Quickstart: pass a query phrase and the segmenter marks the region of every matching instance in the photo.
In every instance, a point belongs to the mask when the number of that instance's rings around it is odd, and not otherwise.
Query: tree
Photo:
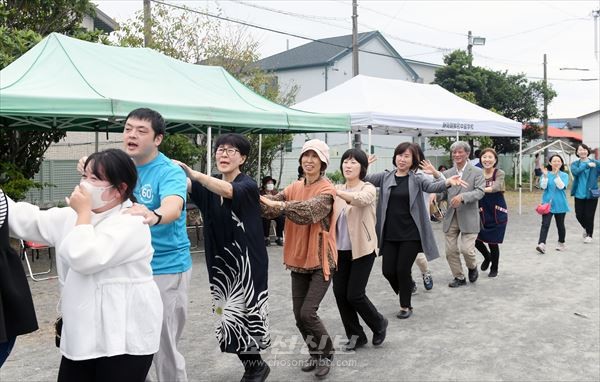
[[[294,102],[298,87],[292,87],[281,94],[272,76],[253,65],[259,59],[258,50],[258,42],[249,36],[245,28],[226,28],[216,19],[187,10],[177,9],[161,4],[153,3],[151,29],[152,41],[149,47],[171,57],[192,63],[221,66],[237,79],[254,91],[268,99],[287,106]],[[143,47],[143,12],[138,12],[134,18],[123,23],[123,27],[114,34],[114,43],[120,46]],[[278,134],[276,135],[265,135],[262,141],[261,174],[270,174],[273,160],[294,137],[290,134]],[[258,164],[258,135],[247,135],[253,147],[244,168],[248,175],[255,176]],[[189,139],[205,150],[206,138],[204,134],[188,135]],[[184,141],[174,137],[180,134],[168,134],[161,146],[171,145],[170,140],[176,139],[180,142]],[[206,171],[205,155],[199,157],[199,167],[201,171]]]
[[[472,94],[473,98],[468,100],[484,108],[491,110],[508,118],[524,123],[541,118],[541,104],[546,93],[549,103],[557,94],[550,88],[545,88],[542,81],[529,82],[524,74],[509,74],[505,71],[495,71],[480,67],[472,66],[472,58],[465,51],[457,50],[444,57],[444,61],[446,65],[436,71],[434,82],[457,95]],[[518,150],[518,138],[502,137],[491,137],[491,145],[500,153],[514,152]],[[534,129],[523,134],[524,142],[540,137],[533,134],[539,130]],[[439,137],[436,143],[441,143]]]
[[[79,26],[84,16],[94,14],[93,5],[87,0],[55,0],[51,2],[43,0],[0,0],[0,70],[7,66],[40,41],[43,36],[51,32],[57,32],[90,41],[97,41],[103,37],[100,32],[87,32]],[[19,130],[12,129],[6,120],[0,119],[0,185],[7,190],[8,195],[17,199],[23,198],[30,187],[41,187],[42,185],[31,180],[39,170],[45,152],[51,143],[57,142],[65,136],[65,131],[51,130],[36,131],[36,126],[26,127]]]

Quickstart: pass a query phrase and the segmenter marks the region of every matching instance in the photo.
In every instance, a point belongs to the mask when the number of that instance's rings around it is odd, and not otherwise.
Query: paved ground
[[[368,286],[368,295],[390,322],[387,339],[380,348],[367,347],[352,353],[335,355],[336,364],[327,380],[334,381],[364,380],[381,381],[596,381],[600,380],[600,276],[598,229],[593,244],[583,245],[580,230],[573,213],[567,215],[567,252],[553,250],[557,237],[556,227],[551,228],[547,255],[539,255],[534,252],[541,220],[532,210],[535,196],[524,207],[524,214],[518,217],[514,203],[508,199],[512,211],[505,242],[501,247],[500,275],[492,280],[482,271],[478,282],[455,290],[446,287],[451,278],[445,257],[430,263],[435,285],[432,291],[425,293],[421,282],[418,294],[413,298],[414,314],[408,321],[395,319],[399,303],[381,273],[381,259],[377,261]],[[204,259],[202,253],[194,253],[194,279],[190,291],[189,320],[180,346],[188,362],[190,381],[235,381],[241,378],[241,365],[235,356],[220,353],[214,336]],[[13,352],[0,372],[0,381],[55,381],[60,355],[54,344],[52,324],[56,316],[57,281],[31,283],[40,325],[36,333],[20,337]],[[264,354],[272,369],[269,381],[313,381],[313,374],[301,372],[297,363],[307,358],[292,317],[289,274],[282,266],[281,247],[270,247],[270,299],[273,346]],[[320,314],[331,334],[341,341],[343,331],[331,290],[321,306]],[[442,248],[441,226],[435,224],[438,246]],[[35,267],[47,265],[40,260]]]

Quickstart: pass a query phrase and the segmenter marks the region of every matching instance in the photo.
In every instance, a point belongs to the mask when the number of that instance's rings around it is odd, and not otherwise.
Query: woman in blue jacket
[[[545,245],[552,217],[554,216],[558,232],[558,242],[556,248],[557,251],[565,251],[565,239],[566,233],[564,221],[566,212],[569,212],[566,190],[569,180],[568,174],[564,172],[565,168],[563,158],[555,154],[550,157],[549,161],[550,166],[542,168],[542,175],[540,179],[540,188],[544,190],[542,197],[542,203],[550,203],[550,213],[542,216],[542,223],[538,243],[536,250],[543,254],[546,250]]]
[[[583,235],[584,243],[592,243],[592,237],[594,226],[594,221],[595,213],[598,201],[598,198],[593,196],[592,190],[598,191],[598,171],[600,164],[600,160],[589,159],[590,149],[587,145],[580,143],[577,148],[577,154],[580,159],[572,163],[571,168],[571,172],[574,177],[571,193],[575,200],[575,213],[578,221],[584,229]]]

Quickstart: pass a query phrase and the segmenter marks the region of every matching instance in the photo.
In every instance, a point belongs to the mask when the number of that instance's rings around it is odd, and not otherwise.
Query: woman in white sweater
[[[110,149],[92,155],[87,159],[81,181],[67,200],[70,207],[40,211],[38,207],[27,203],[16,203],[9,199],[11,235],[22,239],[45,243],[56,248],[59,280],[62,287],[60,308],[63,320],[60,347],[63,356],[57,381],[144,381],[152,362],[153,354],[158,350],[162,319],[162,303],[158,288],[153,280],[150,264],[153,254],[149,227],[143,223],[143,217],[128,214],[127,209],[133,205],[133,190],[138,179],[134,163],[123,151]]]

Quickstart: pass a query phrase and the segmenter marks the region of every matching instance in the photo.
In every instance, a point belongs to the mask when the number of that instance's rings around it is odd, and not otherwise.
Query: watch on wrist
[[[160,215],[160,214],[156,212],[156,210],[151,211],[153,212],[156,217],[157,215],[158,220],[157,221],[154,225],[158,225],[161,221],[162,219],[162,215]]]

